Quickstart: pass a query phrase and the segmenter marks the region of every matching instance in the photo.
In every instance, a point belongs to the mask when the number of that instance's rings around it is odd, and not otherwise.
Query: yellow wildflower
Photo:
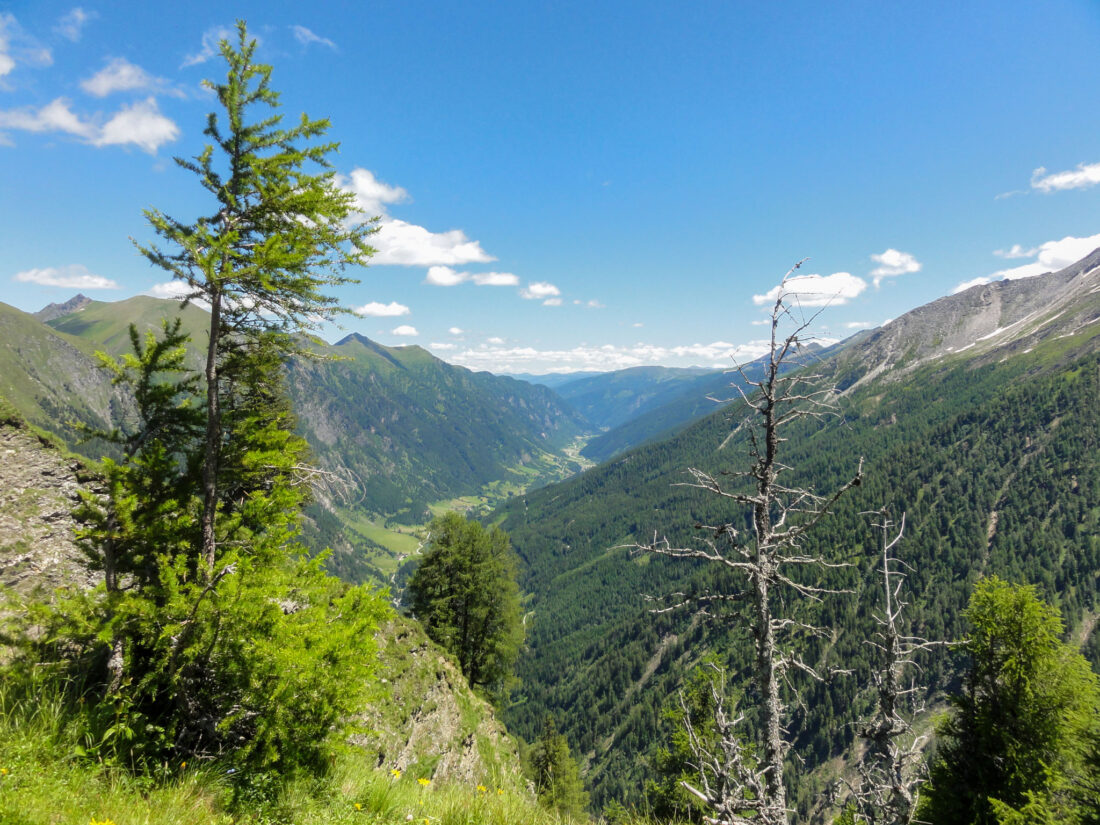
[[[487,790],[486,786],[482,785],[483,784],[478,784],[477,787],[477,791],[480,793],[485,793]]]
[[[9,771],[6,767],[4,768],[0,768],[0,775],[6,776],[9,772]]]
[[[504,791],[502,790],[504,789],[498,788],[497,791],[498,796],[503,795]]]
[[[354,803],[354,807],[356,811],[361,811],[363,806],[359,803]]]
[[[393,768],[395,769],[391,769],[391,775],[395,778],[400,778],[402,774],[401,769],[397,768]]]
[[[431,780],[427,778],[422,777],[417,780],[421,786],[427,786],[431,784]]]

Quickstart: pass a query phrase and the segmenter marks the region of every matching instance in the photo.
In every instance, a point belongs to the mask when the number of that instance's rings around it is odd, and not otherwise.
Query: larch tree
[[[838,591],[814,583],[803,571],[834,566],[821,554],[804,550],[808,537],[844,493],[861,483],[862,460],[849,479],[826,495],[784,483],[791,470],[781,459],[785,428],[800,420],[835,415],[836,393],[833,386],[811,368],[788,370],[809,338],[818,313],[803,314],[791,279],[801,262],[787,272],[778,290],[770,318],[770,342],[762,377],[755,379],[739,368],[742,384],[735,384],[748,413],[738,429],[748,434],[750,464],[748,470],[713,473],[691,467],[688,486],[700,489],[734,506],[729,520],[717,525],[696,525],[703,537],[698,546],[676,547],[663,537],[634,548],[674,558],[703,560],[740,576],[744,588],[728,592],[718,588],[695,599],[695,603],[744,605],[743,620],[753,636],[753,685],[758,704],[749,712],[732,705],[716,679],[712,687],[713,735],[703,737],[684,713],[690,761],[696,782],[683,781],[683,787],[707,806],[719,822],[785,825],[789,819],[784,770],[790,743],[786,733],[787,705],[783,687],[793,669],[818,679],[825,677],[802,659],[790,642],[792,634],[822,635],[823,631],[779,609],[784,590],[813,601]],[[754,723],[756,742],[746,741],[750,717]]]
[[[339,190],[326,160],[335,144],[309,142],[323,134],[328,123],[303,117],[296,127],[282,130],[278,114],[257,115],[256,108],[274,108],[278,97],[269,87],[270,68],[253,62],[255,45],[240,22],[237,44],[221,43],[228,70],[225,84],[211,84],[226,115],[210,114],[205,132],[215,142],[192,161],[179,160],[216,200],[211,215],[187,224],[150,210],[146,217],[171,250],[139,246],[148,258],[185,282],[189,295],[211,309],[204,379],[185,368],[185,336],[178,321],[143,340],[132,330],[133,355],[100,360],[135,397],[135,418],[105,437],[119,446],[121,461],[105,463],[105,495],[83,500],[81,543],[92,564],[105,570],[106,585],[92,592],[76,591],[36,609],[44,632],[27,635],[27,665],[57,672],[65,689],[79,691],[87,755],[138,770],[159,770],[170,759],[220,759],[232,766],[233,782],[261,781],[266,770],[322,772],[371,686],[375,665],[373,633],[388,610],[381,595],[368,586],[351,587],[325,573],[296,540],[308,483],[317,472],[305,465],[306,442],[295,434],[292,410],[284,392],[283,362],[300,345],[298,336],[341,310],[322,290],[346,282],[345,268],[367,262],[371,226],[355,223],[351,195]]]
[[[571,754],[566,738],[558,732],[554,718],[548,715],[544,720],[543,729],[538,739],[532,746],[529,757],[530,769],[538,798],[543,805],[569,817],[584,818],[589,799],[582,782],[577,763]]]
[[[320,141],[330,125],[327,120],[312,120],[303,113],[297,125],[283,129],[278,94],[270,88],[271,67],[255,61],[256,41],[249,38],[243,21],[239,21],[237,45],[223,39],[219,48],[229,68],[224,83],[205,82],[216,96],[223,113],[210,113],[204,133],[212,142],[193,159],[175,158],[181,167],[193,173],[211,197],[211,212],[192,221],[181,221],[155,209],[145,211],[148,221],[167,246],[135,244],[151,262],[185,284],[187,299],[203,301],[211,308],[204,371],[207,392],[202,478],[201,557],[207,578],[215,574],[221,459],[226,440],[222,402],[233,364],[246,367],[249,351],[286,354],[299,351],[299,336],[342,311],[338,301],[324,291],[353,280],[344,274],[349,266],[365,265],[373,251],[368,242],[374,223],[355,221],[354,195],[338,187],[329,159],[338,144]]]

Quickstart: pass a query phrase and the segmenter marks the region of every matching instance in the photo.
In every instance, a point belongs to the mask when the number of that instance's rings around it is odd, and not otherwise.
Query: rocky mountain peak
[[[82,294],[78,294],[64,303],[51,303],[37,312],[32,316],[44,323],[76,312],[83,308],[88,304],[92,302],[92,299]]]

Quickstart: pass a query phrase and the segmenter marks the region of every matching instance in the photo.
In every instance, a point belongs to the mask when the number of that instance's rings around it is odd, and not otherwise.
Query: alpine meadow
[[[0,822],[16,825],[581,825],[1100,825],[1100,168],[1095,55],[1100,15],[1084,1],[897,7],[633,4],[315,4],[67,5],[53,1],[0,11],[0,221],[7,272],[0,310]]]

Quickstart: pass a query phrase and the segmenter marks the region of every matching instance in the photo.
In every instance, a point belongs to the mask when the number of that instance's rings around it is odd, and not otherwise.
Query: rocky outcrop
[[[413,621],[399,618],[388,623],[377,635],[379,660],[386,700],[374,703],[361,718],[366,730],[353,740],[366,750],[379,768],[412,771],[441,780],[473,784],[513,785],[522,782],[517,744],[494,715],[493,708],[470,689],[458,669]]]
[[[28,429],[3,424],[0,428],[0,586],[26,598],[36,592],[47,594],[64,584],[77,583],[86,586],[94,585],[94,576],[82,565],[83,557],[75,542],[76,525],[71,512],[78,502],[81,468],[79,461],[66,457],[57,449],[46,445]]]

